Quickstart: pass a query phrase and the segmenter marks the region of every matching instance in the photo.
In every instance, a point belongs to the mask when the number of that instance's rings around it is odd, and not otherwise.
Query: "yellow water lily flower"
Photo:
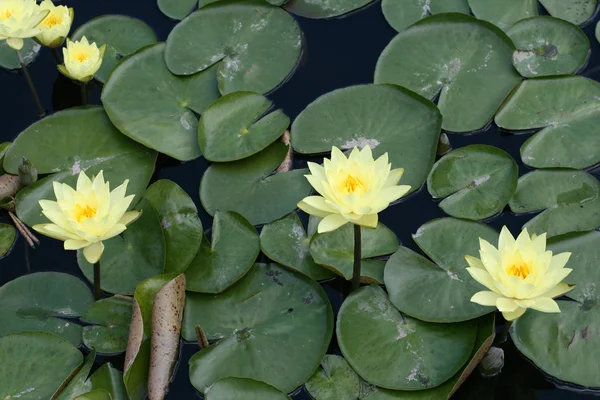
[[[79,41],[72,42],[68,38],[66,48],[63,48],[64,64],[58,66],[61,73],[71,79],[85,83],[92,79],[95,73],[100,69],[106,48],[106,44],[98,48],[96,43],[89,43],[85,36]]]
[[[48,13],[48,10],[44,10],[39,7],[35,0],[0,0],[0,40],[5,40],[10,47],[18,51],[22,49],[24,43],[22,39],[37,36],[41,31],[40,24]]]
[[[374,161],[369,145],[360,150],[356,146],[348,158],[336,147],[332,148],[331,160],[325,158],[323,166],[311,162],[307,163],[312,175],[305,175],[311,185],[322,196],[308,196],[297,204],[299,208],[309,214],[323,218],[318,227],[318,233],[333,231],[349,222],[366,227],[375,228],[378,223],[378,213],[387,208],[389,204],[402,197],[410,190],[410,186],[398,184],[405,169],[392,169],[386,153]]]
[[[64,249],[69,250],[83,249],[83,253],[87,261],[93,264],[98,262],[104,250],[104,246],[102,242],[120,234],[126,230],[127,226],[139,217],[141,211],[127,211],[135,195],[125,196],[128,183],[128,179],[111,192],[109,182],[105,182],[101,170],[93,181],[82,171],[78,177],[76,190],[65,184],[54,182],[54,191],[57,201],[39,200],[44,215],[53,223],[33,225],[33,229],[47,236],[64,241]]]
[[[38,42],[48,47],[56,48],[62,45],[70,30],[73,20],[74,13],[73,8],[68,8],[65,6],[55,6],[51,0],[45,0],[40,3],[40,8],[43,10],[49,10],[48,14],[39,25],[42,30],[40,34],[35,37]]]
[[[523,315],[528,308],[549,313],[556,313],[560,312],[559,306],[553,299],[573,289],[575,285],[570,285],[561,282],[572,270],[565,267],[571,254],[567,252],[553,255],[551,251],[546,250],[546,234],[529,236],[527,229],[523,230],[516,240],[506,227],[502,227],[497,248],[480,238],[480,259],[470,256],[465,257],[470,267],[466,269],[475,280],[490,290],[478,292],[470,300],[480,305],[497,307],[507,321],[511,321]]]

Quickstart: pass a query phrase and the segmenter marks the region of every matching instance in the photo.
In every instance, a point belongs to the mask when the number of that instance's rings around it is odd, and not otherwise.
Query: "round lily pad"
[[[78,41],[85,36],[89,42],[95,42],[98,47],[106,44],[106,48],[101,67],[94,77],[102,83],[106,82],[110,74],[114,68],[124,57],[129,55],[146,46],[157,42],[157,37],[153,29],[144,22],[138,19],[122,15],[105,15],[90,20],[76,30],[72,35],[71,40]]]
[[[537,0],[504,0],[500,1],[490,0],[468,0],[468,3],[473,13],[477,18],[488,21],[506,31],[516,23],[521,20],[538,16],[539,14]]]
[[[312,236],[307,235],[306,231],[298,215],[294,212],[283,218],[266,225],[261,229],[260,240],[261,248],[264,254],[272,260],[282,265],[304,274],[314,280],[322,280],[335,277],[335,273],[315,263],[312,257],[309,253],[309,244]]]
[[[439,95],[438,106],[443,116],[443,129],[454,132],[469,132],[484,128],[508,95],[521,79],[512,66],[511,59],[514,48],[512,41],[501,30],[489,23],[464,14],[447,13],[431,16],[422,20],[395,37],[381,55],[378,61],[375,72],[375,83],[390,83],[403,86],[425,97],[432,99]]]
[[[484,145],[471,145],[452,151],[440,159],[434,166],[427,180],[427,186],[430,194],[436,199],[443,198],[439,206],[448,214],[455,217],[476,220],[486,219],[502,211],[508,203],[517,187],[518,175],[518,166],[509,154],[502,150],[492,146]]]
[[[182,161],[194,159],[200,156],[197,135],[198,122],[195,113],[200,113],[219,96],[215,79],[215,68],[210,68],[192,77],[179,77],[170,73],[163,60],[165,44],[161,43],[144,48],[126,59],[115,68],[109,80],[103,89],[101,98],[106,111],[112,122],[123,134],[144,145]]]
[[[250,379],[232,377],[230,378],[221,379],[211,386],[206,389],[205,396],[206,400],[289,400],[290,398],[283,393],[268,384]]]
[[[154,164],[157,156],[155,152],[123,136],[112,124],[101,107],[84,107],[60,111],[31,125],[17,137],[6,153],[3,166],[8,173],[17,174],[22,157],[26,157],[33,164],[40,174],[52,174],[19,191],[16,200],[16,209],[18,217],[28,225],[48,222],[38,203],[41,199],[55,200],[53,182],[65,183],[74,188],[80,171],[85,171],[89,177],[103,170],[105,179],[111,183],[111,189],[115,188],[129,178],[127,193],[136,195],[132,203],[131,208],[138,202],[146,187],[154,170]]]
[[[400,32],[422,19],[430,15],[441,13],[454,12],[469,14],[470,10],[469,5],[467,0],[382,0],[381,4],[383,13],[387,21],[396,31]]]
[[[474,347],[477,331],[477,323],[473,321],[451,324],[434,324],[417,320],[401,314],[390,302],[386,293],[379,286],[371,285],[355,291],[344,301],[338,315],[336,332],[340,348],[347,361],[360,376],[368,382],[377,386],[397,390],[422,390],[438,386],[452,377],[468,360]]]
[[[333,313],[325,292],[317,283],[300,274],[296,274],[276,264],[256,264],[247,275],[227,291],[217,296],[193,293],[187,293],[183,334],[186,339],[195,338],[195,326],[200,325],[209,339],[222,338],[219,342],[202,350],[190,359],[190,379],[195,388],[202,392],[219,379],[232,376],[262,381],[288,394],[307,381],[318,367],[328,347],[333,331]]]
[[[164,271],[166,249],[165,240],[158,215],[152,206],[147,200],[143,199],[135,209],[143,211],[138,220],[129,225],[122,234],[104,242],[105,249],[100,261],[101,277],[101,289],[110,293],[129,295],[133,294],[138,283],[150,277],[160,274]],[[83,251],[78,250],[77,259],[80,268],[89,281],[93,283],[93,265],[88,262],[83,255]]]
[[[411,191],[417,191],[425,181],[435,160],[437,145],[439,140],[442,119],[439,111],[433,103],[401,87],[390,85],[370,85],[354,86],[336,90],[320,97],[306,108],[295,120],[292,126],[292,142],[295,151],[305,154],[329,152],[333,145],[344,150],[369,145],[376,158],[387,151],[393,168],[406,168],[400,183],[411,186]]]
[[[218,293],[222,292],[232,285],[246,274],[254,264],[260,251],[259,238],[255,228],[239,214],[232,212],[217,212],[214,217],[211,240],[203,240],[195,257],[186,271],[187,285],[186,290],[205,293]]]
[[[561,19],[545,16],[540,16],[519,21],[509,29],[507,33],[517,49],[513,54],[513,64],[522,76],[529,78],[554,75],[571,74],[576,72],[584,66],[590,53],[590,44],[586,34],[577,26]]]
[[[359,398],[361,382],[359,377],[349,365],[343,357],[332,355],[325,355],[321,363],[320,367],[306,384],[305,387],[312,397],[317,400],[355,400]]]
[[[582,231],[595,229],[600,226],[600,185],[595,177],[583,171],[567,169],[549,169],[545,170],[535,170],[521,177],[516,191],[509,204],[512,211],[519,214],[544,211],[531,219],[523,226],[531,233],[541,234],[545,232],[550,237],[573,231]]]
[[[65,339],[50,333],[42,332],[19,332],[0,337],[0,389],[0,399],[50,399],[61,384],[83,361],[83,357],[80,351]]]
[[[81,316],[87,306],[93,302],[93,297],[87,285],[79,279],[71,275],[55,272],[41,272],[23,276],[7,283],[0,288],[0,331],[0,335],[23,331],[40,331],[52,333],[62,336],[77,347],[81,342],[82,328],[73,322],[61,318],[73,318]]]
[[[182,20],[187,16],[195,9],[198,4],[198,0],[158,0],[157,4],[161,12],[171,19]]]
[[[348,280],[352,280],[354,257],[354,225],[349,223],[333,231],[315,235],[311,238],[309,249],[314,261]],[[375,229],[361,227],[361,282],[383,284],[383,272],[386,262],[382,260],[373,260],[373,258],[389,255],[397,250],[399,245],[398,239],[394,232],[380,222]]]
[[[6,40],[2,40],[0,43],[0,67],[12,70],[21,68],[19,60],[16,51],[7,44]],[[42,46],[30,38],[26,38],[22,49],[20,51],[26,65],[31,64],[36,58]]]
[[[126,351],[132,312],[132,303],[131,299],[113,296],[109,298],[100,300],[88,306],[81,318],[81,322],[93,325],[83,327],[83,341],[87,348],[96,350],[97,353],[110,355],[122,353]]]
[[[402,312],[425,321],[446,323],[469,320],[493,311],[492,307],[484,307],[470,301],[471,297],[483,288],[480,284],[473,280],[466,270],[468,266],[465,260],[466,255],[479,256],[479,237],[491,243],[497,243],[498,233],[490,227],[482,223],[452,218],[443,218],[428,222],[418,229],[413,239],[421,249],[433,262],[405,247],[401,247],[388,261],[385,268],[384,280],[392,303]]]
[[[553,16],[573,23],[579,25],[583,24],[593,17],[597,7],[598,0],[581,0],[575,1],[553,0],[540,0],[540,2],[549,13]]]
[[[257,225],[271,222],[284,216],[295,209],[298,202],[310,194],[312,188],[305,177],[307,169],[272,174],[286,157],[288,146],[280,142],[275,142],[263,151],[245,159],[229,163],[216,163],[211,165],[204,174],[200,187],[200,199],[204,208],[210,215],[214,215],[217,211],[235,211],[249,220],[252,225]]]
[[[13,225],[0,223],[0,257],[5,256],[11,249],[16,238],[16,230]]]
[[[374,0],[329,0],[325,1],[303,0],[290,0],[285,3],[283,7],[290,12],[296,15],[307,18],[320,19],[340,16],[363,7],[372,2]]]
[[[166,253],[165,272],[180,273],[186,270],[198,251],[203,237],[203,227],[196,207],[193,201],[185,191],[177,184],[169,180],[159,180],[151,185],[144,194],[144,198],[148,200],[158,213],[165,237],[166,247]]]
[[[218,1],[225,1],[223,0],[200,0],[198,1],[199,5],[198,8],[200,8],[212,3],[214,3]],[[288,0],[264,0],[273,5],[279,6],[285,3]]]
[[[205,110],[199,122],[198,135],[201,152],[207,160],[215,162],[235,161],[253,155],[264,149],[280,137],[288,127],[290,122],[288,117],[280,109],[267,115],[264,114],[272,107],[272,102],[260,94],[249,92],[236,92],[224,96],[216,101]]]
[[[302,35],[298,25],[292,16],[280,8],[257,0],[235,0],[226,2],[220,1],[203,7],[178,24],[171,32],[167,40],[165,55],[166,64],[171,72],[178,75],[192,75],[218,63],[217,76],[220,91],[224,94],[243,90],[261,93],[265,93],[277,87],[292,71],[298,62],[302,47]]]

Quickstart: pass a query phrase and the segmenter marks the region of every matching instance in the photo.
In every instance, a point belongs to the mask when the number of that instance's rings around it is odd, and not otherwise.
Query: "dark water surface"
[[[372,83],[375,66],[379,55],[396,33],[383,18],[379,1],[341,19],[323,20],[310,20],[297,17],[305,38],[304,54],[299,66],[289,81],[270,95],[278,108],[282,108],[292,120],[310,103],[319,96],[338,88],[365,83]],[[545,376],[515,350],[512,344],[505,344],[506,362],[502,373],[494,378],[486,379],[474,374],[454,397],[455,399],[572,400],[596,397],[592,394],[556,388]],[[75,252],[64,252],[62,242],[41,237],[41,246],[34,250],[29,249],[23,239],[19,238],[11,253],[0,263],[0,285],[29,272],[52,271],[68,272],[85,280],[77,265]],[[165,40],[175,23],[160,13],[154,0],[70,0],[57,2],[75,8],[75,28],[92,18],[106,14],[123,14],[141,19],[154,28],[160,40]],[[34,105],[21,74],[1,70],[0,75],[0,122],[0,141],[11,141],[26,127],[37,120]],[[403,244],[418,251],[410,236],[425,222],[445,215],[423,188],[399,204],[389,208],[380,215],[381,220],[396,233]],[[50,113],[79,104],[79,87],[60,75],[49,49],[45,48],[30,68],[44,106]],[[171,179],[180,185],[195,201],[205,228],[212,225],[211,217],[204,212],[197,197],[201,177],[208,164],[203,158],[183,164],[161,155],[153,179]],[[503,148],[519,163],[520,175],[530,170],[520,162],[519,147],[531,135],[514,135],[499,131],[494,125],[484,131],[470,135],[449,135],[453,149],[478,142]],[[171,400],[194,399],[198,394],[189,382],[187,362],[197,350],[196,344],[184,344],[178,369],[167,398]],[[591,42],[592,57],[583,75],[600,81],[600,46],[594,36],[597,17],[584,28]],[[498,230],[505,224],[515,233],[532,215],[516,217],[507,211],[489,223]],[[341,304],[343,283],[338,280],[324,285],[337,312]],[[94,104],[99,104],[100,87],[95,87],[90,100]],[[296,400],[307,400],[311,397],[303,389],[292,397]],[[122,368],[123,356],[110,359],[118,368]],[[335,337],[329,352],[338,352]],[[297,166],[304,164],[306,160],[296,159]],[[105,361],[100,356],[97,361],[101,363]]]

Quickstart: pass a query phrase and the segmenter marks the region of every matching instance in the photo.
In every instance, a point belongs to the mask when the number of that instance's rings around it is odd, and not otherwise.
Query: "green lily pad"
[[[433,103],[403,88],[390,85],[371,85],[355,86],[336,90],[320,97],[306,108],[295,120],[292,126],[292,142],[295,151],[305,154],[329,152],[333,146],[343,149],[351,149],[356,146],[361,148],[368,144],[376,158],[387,151],[393,168],[406,168],[400,183],[411,186],[411,191],[417,191],[425,181],[435,159],[440,133],[442,119],[439,111]]]
[[[435,199],[444,198],[439,205],[446,213],[454,217],[475,220],[486,219],[502,211],[508,203],[516,189],[518,178],[518,166],[509,154],[502,150],[492,146],[484,145],[470,145],[450,152],[439,160],[434,166],[427,180],[427,187],[429,192]]]
[[[394,390],[422,390],[436,387],[448,380],[468,361],[473,349],[477,332],[477,323],[473,321],[451,324],[434,324],[417,320],[401,314],[390,302],[386,293],[379,286],[371,285],[359,289],[346,298],[338,314],[336,331],[339,345],[343,355],[356,372],[369,383]]]
[[[144,48],[126,59],[115,68],[109,80],[103,89],[101,99],[112,122],[123,134],[144,145],[182,161],[192,160],[200,156],[200,150],[197,139],[198,122],[195,113],[199,114],[219,96],[215,79],[215,68],[210,68],[191,77],[179,77],[170,73],[163,60],[165,44],[161,43]]]
[[[11,249],[16,238],[16,230],[14,226],[9,224],[0,223],[0,257],[6,256]]]
[[[432,99],[439,95],[438,106],[443,116],[443,129],[454,132],[470,132],[483,128],[492,118],[501,104],[521,79],[514,69],[511,62],[512,53],[515,49],[510,38],[492,24],[467,15],[454,13],[429,16],[395,37],[381,55],[378,61],[375,72],[375,83],[390,83],[403,86],[425,97]]]
[[[184,338],[195,338],[195,326],[200,325],[209,339],[222,338],[219,342],[202,350],[190,359],[190,379],[194,387],[201,392],[221,378],[232,376],[262,381],[287,394],[307,381],[318,367],[328,347],[333,331],[333,314],[331,306],[324,291],[317,283],[302,275],[293,273],[275,264],[256,264],[247,275],[226,292],[217,296],[189,293],[186,299],[183,333]]]
[[[52,174],[21,190],[16,197],[16,211],[19,218],[28,225],[49,222],[43,214],[38,202],[41,198],[55,200],[53,182],[57,181],[75,187],[79,172],[83,170],[91,177],[103,169],[105,179],[110,182],[113,190],[126,179],[130,179],[126,194],[135,194],[131,209],[139,201],[152,175],[157,153],[123,136],[112,124],[101,107],[84,107],[70,109],[58,112],[31,125],[17,137],[6,153],[3,166],[8,173],[17,174],[20,161],[25,157],[35,166],[39,174]]]
[[[113,400],[108,392],[102,389],[97,389],[99,390],[94,390],[76,397],[74,400]]]
[[[107,354],[111,355],[125,352],[127,347],[127,343],[132,312],[132,301],[127,298],[115,296],[97,301],[89,306],[81,317],[81,322],[94,325],[83,327],[83,341],[87,348],[93,349],[100,354]]]
[[[40,399],[50,399],[61,384],[83,361],[83,357],[80,351],[65,339],[50,333],[42,332],[19,332],[0,337],[0,390],[0,398],[7,399],[35,400]]]
[[[94,364],[96,357],[96,353],[93,349],[86,357],[83,363],[78,368],[76,375],[67,377],[60,390],[59,393],[54,393],[55,400],[71,400],[81,394],[89,392],[92,388],[91,381],[87,378]],[[63,388],[63,386],[68,380],[68,383]]]
[[[180,273],[186,270],[198,251],[203,237],[203,227],[196,207],[193,201],[185,191],[175,183],[169,180],[160,180],[149,186],[144,195],[158,213],[165,237],[166,247],[166,253],[165,272]]]
[[[600,226],[600,185],[595,177],[583,171],[567,169],[549,169],[545,170],[535,170],[521,177],[516,191],[509,204],[512,211],[518,214],[544,211],[530,220],[523,226],[531,233],[541,234],[545,232],[550,237],[573,231],[582,231],[595,229]]]
[[[0,42],[0,67],[12,70],[21,68],[19,60],[15,50],[9,47],[5,40],[0,41]],[[31,64],[37,57],[42,46],[30,38],[26,38],[24,41],[24,46],[20,51],[26,65]]]
[[[290,398],[283,393],[268,384],[250,379],[230,377],[232,378],[221,379],[211,386],[206,389],[205,396],[206,400],[289,400]]]
[[[331,355],[325,355],[321,363],[320,367],[306,384],[305,387],[312,397],[317,400],[355,400],[359,398],[361,382],[358,376],[342,356]]]
[[[280,137],[288,127],[290,122],[288,117],[280,109],[262,117],[272,106],[272,102],[262,95],[250,92],[235,92],[224,96],[216,101],[205,110],[199,122],[198,135],[201,152],[208,161],[218,162],[233,161],[245,158],[261,151]]]
[[[458,322],[472,319],[494,311],[492,307],[484,307],[470,301],[472,295],[484,288],[472,278],[466,270],[468,266],[464,258],[466,255],[479,256],[479,237],[495,244],[498,240],[498,233],[490,227],[482,223],[451,218],[443,218],[428,222],[419,228],[413,238],[419,247],[433,262],[403,246],[387,261],[384,278],[391,302],[401,311],[415,318],[431,322]]]
[[[261,231],[260,236],[260,241],[262,252],[272,260],[282,265],[307,276],[314,280],[325,280],[336,276],[335,273],[315,263],[309,252],[309,246],[312,235],[307,235],[306,231],[300,219],[297,214],[294,212],[287,216],[264,226]]]
[[[101,289],[110,293],[129,295],[133,294],[137,285],[145,279],[163,273],[165,265],[165,240],[160,223],[159,216],[148,200],[143,199],[135,209],[142,210],[142,215],[125,230],[122,234],[104,242],[105,248],[103,255],[100,261],[101,275]],[[93,283],[93,265],[88,262],[83,255],[83,250],[78,250],[77,259],[80,268],[89,281]]]
[[[158,0],[157,4],[161,12],[171,19],[182,20],[191,13],[195,9],[198,4],[198,0]]]
[[[315,235],[311,238],[309,249],[314,261],[348,280],[352,280],[354,257],[354,225],[349,223],[333,231]],[[399,245],[398,239],[394,232],[381,223],[374,229],[361,227],[361,282],[383,284],[383,273],[385,265],[385,260],[372,260],[372,258],[388,255],[396,251]]]
[[[286,10],[296,15],[307,18],[318,19],[328,18],[340,16],[361,8],[374,1],[372,0],[332,0],[324,1],[302,0],[288,0],[283,6]]]
[[[540,2],[549,13],[553,16],[570,22],[579,25],[583,24],[593,17],[597,7],[598,0],[583,0],[575,1],[553,0],[540,0]]]
[[[144,22],[138,19],[122,15],[104,15],[90,20],[78,28],[72,35],[71,41],[79,41],[84,36],[91,42],[95,42],[98,47],[106,44],[106,48],[101,67],[93,77],[103,83],[107,81],[111,73],[117,64],[125,57],[148,45],[158,42],[157,37],[153,29]]]
[[[224,291],[244,276],[254,264],[260,252],[259,236],[254,227],[239,214],[232,212],[217,212],[214,217],[211,240],[203,240],[199,250],[189,267],[185,272],[187,281],[187,290],[195,292],[208,293],[220,293]]]
[[[192,75],[218,63],[217,76],[221,93],[225,94],[237,91],[250,91],[260,93],[266,93],[278,86],[292,71],[298,62],[302,47],[302,35],[299,27],[293,17],[280,8],[257,0],[235,0],[237,1],[218,2],[204,6],[176,26],[168,36],[165,54],[166,64],[171,72],[178,75]]]
[[[200,199],[204,208],[210,215],[214,215],[218,211],[235,211],[249,220],[252,225],[258,225],[271,222],[284,216],[295,209],[298,202],[310,194],[312,188],[304,176],[307,172],[307,169],[295,170],[272,174],[286,157],[288,146],[280,142],[275,142],[261,152],[245,159],[229,163],[216,163],[211,165],[204,174],[200,187]]]
[[[477,18],[488,21],[506,31],[519,21],[539,15],[537,0],[504,0],[500,1],[490,0],[468,0],[469,5],[473,13]]]
[[[579,27],[566,21],[548,16],[541,16],[520,21],[511,27],[507,32],[517,49],[513,54],[513,64],[522,76],[529,78],[554,75],[571,74],[576,72],[584,66],[590,53],[590,44],[586,34]]]
[[[122,372],[113,367],[111,363],[108,363],[103,365],[93,373],[90,379],[93,389],[98,390],[106,390],[110,395],[112,400],[129,400],[123,381],[123,376]]]
[[[470,13],[470,8],[467,0],[382,0],[382,11],[387,21],[396,31],[400,32],[422,19],[430,15],[442,13],[453,12],[468,14]]]
[[[87,306],[93,302],[93,297],[87,285],[79,279],[69,274],[54,272],[41,272],[23,276],[7,283],[0,287],[0,331],[0,335],[23,331],[40,331],[52,333],[62,336],[77,347],[81,342],[82,329],[79,325],[62,318],[74,318],[82,315]]]

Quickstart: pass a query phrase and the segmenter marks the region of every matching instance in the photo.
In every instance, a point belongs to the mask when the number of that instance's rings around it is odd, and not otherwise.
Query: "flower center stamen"
[[[12,10],[6,9],[1,11],[0,12],[0,20],[4,20],[9,19],[12,15],[13,14]]]
[[[49,15],[48,17],[43,20],[41,25],[51,28],[62,23],[62,19],[55,15]]]
[[[73,60],[82,63],[80,62],[84,62],[90,58],[90,54],[84,51],[80,51],[73,54],[72,57]]]
[[[81,222],[86,219],[91,218],[95,216],[97,212],[97,209],[88,205],[82,206],[78,204],[77,204],[75,208],[75,218],[77,222]]]
[[[519,264],[515,264],[509,267],[507,271],[507,274],[511,276],[516,276],[522,278],[520,279],[525,279],[530,275],[531,271],[530,267],[525,263],[521,263]]]
[[[348,193],[353,193],[359,189],[363,189],[364,188],[363,184],[360,179],[351,175],[348,175],[343,185]]]

